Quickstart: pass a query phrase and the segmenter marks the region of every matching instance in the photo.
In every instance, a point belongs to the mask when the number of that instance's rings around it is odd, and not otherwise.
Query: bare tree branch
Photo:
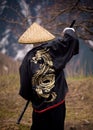
[[[60,30],[62,30],[65,26],[69,26],[70,23],[68,23],[74,19],[76,19],[77,20],[75,26],[74,26],[77,30],[79,34],[79,36],[82,37],[82,39],[86,39],[85,37],[93,39],[92,34],[93,36],[93,22],[92,18],[93,14],[93,10],[92,6],[88,4],[88,6],[83,5],[80,0],[67,1],[66,0],[67,4],[60,0],[60,2],[55,1],[53,5],[49,6],[47,3],[47,6],[43,8],[43,6],[39,11],[39,16],[30,16],[24,17],[22,14],[21,16],[21,12],[18,11],[17,8],[15,8],[7,6],[6,8],[9,9],[14,12],[17,16],[17,18],[13,19],[5,17],[0,17],[0,20],[6,22],[10,24],[14,24],[19,26],[24,29],[27,27],[28,20],[31,19],[33,21],[37,20],[39,17],[42,21],[41,25],[42,24],[48,29],[51,31],[53,31],[54,34],[58,35],[60,34]],[[21,29],[16,27],[15,31],[20,30],[18,29]],[[80,36],[80,32],[81,30],[83,31],[81,35],[82,36]],[[84,14],[85,12],[85,16]]]
[[[16,21],[12,19],[8,20],[10,19],[4,18],[0,18],[0,20],[11,24],[17,24],[21,26],[23,26],[23,23],[18,21]]]
[[[82,6],[78,6],[78,9],[85,12],[93,13],[93,8],[91,7]]]

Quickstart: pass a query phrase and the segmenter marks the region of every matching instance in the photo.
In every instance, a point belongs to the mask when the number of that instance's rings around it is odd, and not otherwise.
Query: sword
[[[70,26],[71,29],[74,25],[76,21],[77,20],[73,20]]]
[[[20,115],[17,121],[17,124],[20,124],[20,122],[27,108],[30,101],[27,101],[25,107],[24,106],[23,110]]]

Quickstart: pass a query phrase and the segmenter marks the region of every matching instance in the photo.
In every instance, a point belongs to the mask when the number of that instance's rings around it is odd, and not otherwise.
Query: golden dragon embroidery
[[[35,55],[36,56],[31,58],[33,59],[30,61],[35,63],[35,64],[39,63],[39,68],[33,76],[32,79],[32,85],[37,87],[36,88],[35,90],[39,96],[43,97],[47,99],[49,98],[50,99],[46,101],[48,102],[51,102],[55,100],[57,95],[55,92],[51,91],[53,88],[55,84],[55,75],[53,67],[53,63],[51,57],[48,52],[50,50],[43,49],[42,50],[38,50]]]

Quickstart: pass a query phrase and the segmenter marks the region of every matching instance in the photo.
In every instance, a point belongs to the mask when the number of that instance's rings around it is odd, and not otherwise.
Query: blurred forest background
[[[18,95],[20,85],[19,82],[19,67],[21,62],[26,54],[33,46],[32,44],[24,45],[18,43],[18,39],[23,32],[34,22],[38,23],[45,28],[50,32],[56,36],[60,36],[60,34],[65,27],[69,27],[73,20],[76,20],[74,27],[79,38],[80,46],[79,54],[73,57],[64,70],[67,77],[67,81],[69,86],[69,92],[66,99],[67,101],[67,109],[66,126],[66,130],[93,130],[93,98],[92,94],[93,90],[93,57],[92,59],[93,53],[93,0],[0,0],[0,130],[29,130],[31,123],[31,104],[29,105],[20,125],[17,125],[16,122],[21,111],[24,106],[26,101]]]
[[[61,35],[60,34],[65,27],[69,27],[73,20],[76,20],[74,27],[79,37],[80,44],[80,48],[79,55],[75,56],[67,66],[66,69],[66,74],[69,75],[69,74],[72,76],[81,74],[86,76],[91,74],[92,76],[93,72],[93,62],[92,58],[93,52],[93,1],[91,0],[70,0],[72,1],[66,0],[19,0],[0,0],[0,47],[0,51],[1,53],[6,55],[12,57],[13,60],[18,61],[22,61],[22,60],[27,52],[34,46],[32,45],[22,45],[18,43],[18,39],[23,32],[34,22],[38,23],[49,31],[56,36],[56,37]],[[8,70],[8,65],[6,64],[4,68],[6,67]]]

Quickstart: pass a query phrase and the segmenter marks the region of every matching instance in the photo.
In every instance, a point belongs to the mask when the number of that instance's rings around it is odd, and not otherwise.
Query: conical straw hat
[[[36,23],[33,23],[21,36],[18,40],[19,43],[24,43],[28,44],[33,43],[34,44],[35,43],[39,43],[51,40],[55,38],[55,36],[53,35],[45,29]]]

